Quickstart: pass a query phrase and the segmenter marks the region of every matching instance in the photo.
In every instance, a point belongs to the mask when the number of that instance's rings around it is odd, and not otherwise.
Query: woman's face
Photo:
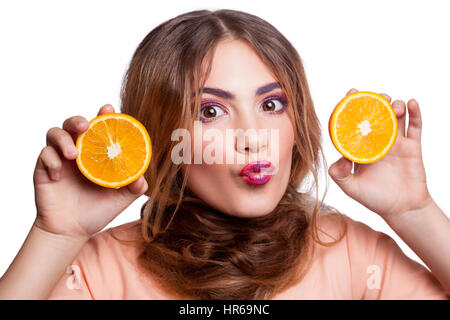
[[[283,92],[279,86],[269,85],[277,82],[272,73],[263,63],[253,49],[244,42],[236,40],[224,40],[217,45],[213,58],[211,71],[203,88],[212,88],[217,90],[204,89],[202,97],[200,117],[201,123],[193,130],[204,138],[198,145],[197,152],[201,147],[201,163],[191,163],[187,184],[191,191],[211,206],[229,215],[248,218],[266,215],[274,209],[285,192],[289,180],[294,139],[293,127],[286,111],[287,103]],[[208,154],[215,157],[223,154],[222,160],[205,161]],[[205,132],[212,133],[215,138],[205,139]],[[259,161],[254,166],[244,166]]]

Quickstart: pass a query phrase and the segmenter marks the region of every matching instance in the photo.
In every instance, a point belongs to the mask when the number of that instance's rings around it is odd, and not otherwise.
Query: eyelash
[[[265,111],[265,113],[274,114],[280,114],[284,112],[287,106],[287,100],[284,96],[280,95],[274,95],[268,97],[262,101],[261,105],[268,101],[273,100],[277,100],[281,102],[282,103],[282,107],[280,110],[276,111]],[[201,105],[200,114],[201,114],[204,109],[210,106],[221,106],[216,102],[208,102]],[[203,123],[212,122],[216,120],[218,118],[213,118],[210,120],[202,120]],[[224,112],[226,112],[222,107],[221,107]]]

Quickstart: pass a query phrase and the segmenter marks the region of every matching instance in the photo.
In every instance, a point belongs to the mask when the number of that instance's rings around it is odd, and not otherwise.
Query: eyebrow
[[[233,100],[236,96],[230,92],[221,89],[205,87],[199,90],[203,92],[204,93],[209,93],[226,99]],[[281,88],[281,84],[277,82],[273,82],[263,86],[257,89],[255,93],[255,96],[260,96],[277,88]]]

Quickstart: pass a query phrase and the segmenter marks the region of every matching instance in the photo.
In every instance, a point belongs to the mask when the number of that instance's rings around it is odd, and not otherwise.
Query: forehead
[[[248,89],[255,88],[268,83],[276,81],[271,70],[264,64],[254,49],[242,40],[232,40],[228,39],[220,41],[216,46],[212,60],[210,72],[204,86],[222,88],[226,88],[232,91],[238,91],[243,87]]]

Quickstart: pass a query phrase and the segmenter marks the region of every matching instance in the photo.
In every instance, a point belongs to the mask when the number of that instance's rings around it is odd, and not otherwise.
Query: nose
[[[263,123],[258,122],[258,120],[252,119],[249,117],[241,121],[239,126],[235,130],[235,151],[242,154],[247,155],[258,154],[266,150],[268,145],[267,140],[267,133],[268,129],[264,125]]]

